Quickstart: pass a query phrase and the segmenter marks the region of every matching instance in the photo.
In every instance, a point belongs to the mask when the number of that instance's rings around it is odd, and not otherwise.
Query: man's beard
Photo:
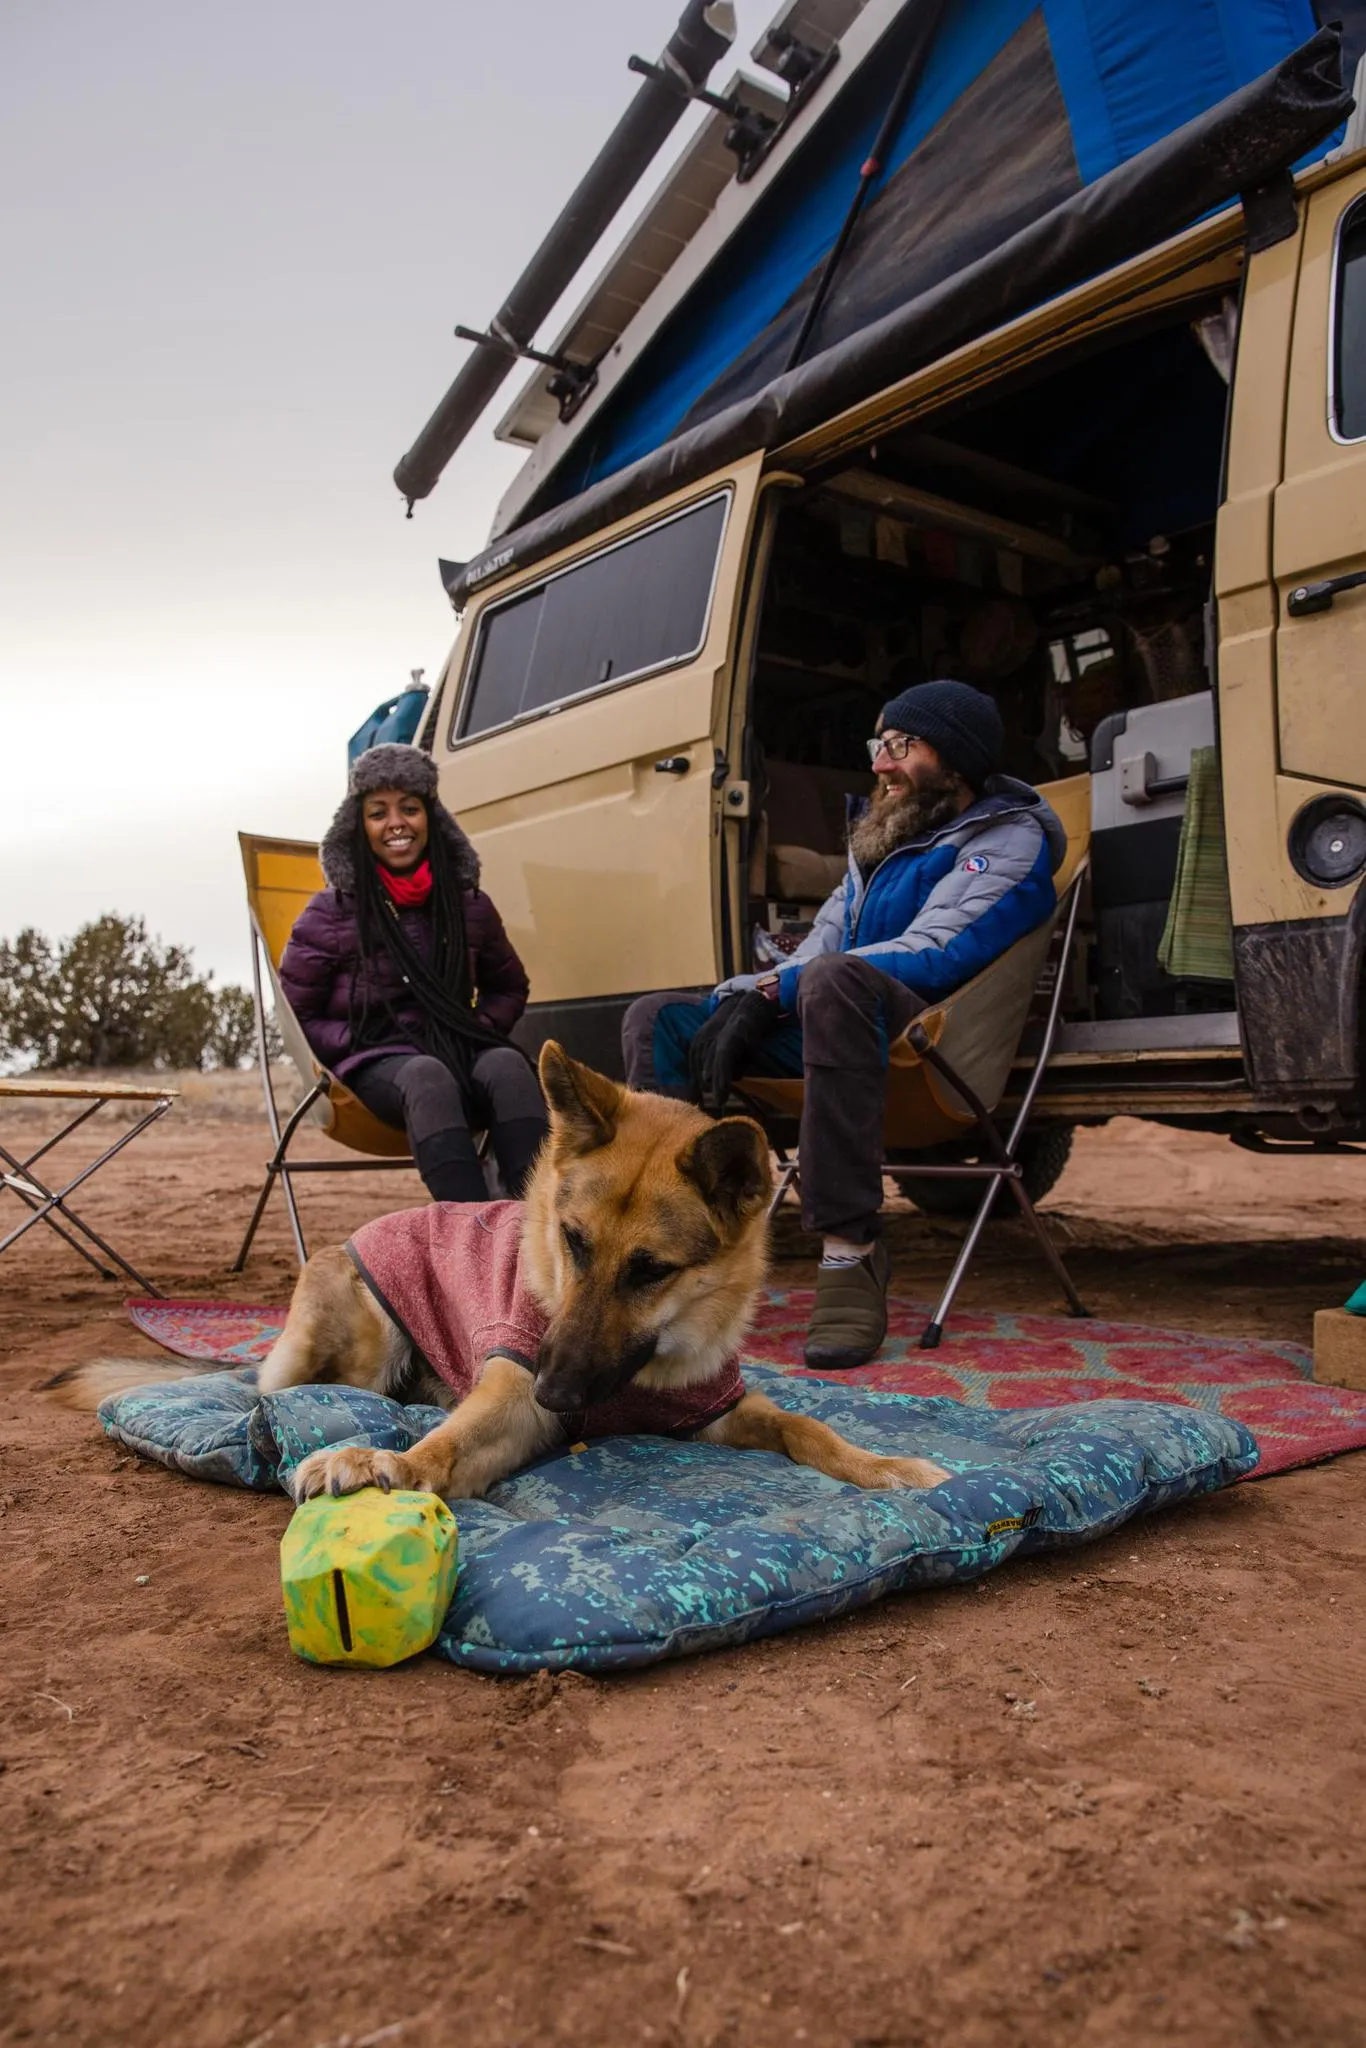
[[[896,848],[925,833],[931,832],[959,815],[970,792],[961,777],[946,769],[925,769],[914,783],[881,779],[876,786],[863,813],[851,827],[848,844],[856,862],[865,872],[878,864]]]

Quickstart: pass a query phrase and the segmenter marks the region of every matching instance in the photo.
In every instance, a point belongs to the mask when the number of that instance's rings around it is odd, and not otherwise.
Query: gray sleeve
[[[845,882],[841,881],[819,910],[811,931],[789,958],[781,963],[780,972],[795,964],[802,964],[823,954],[840,950],[844,926],[844,910]],[[718,985],[715,993],[719,999],[754,988],[760,975],[742,973]],[[773,973],[775,969],[765,969],[764,974]]]
[[[827,953],[839,951],[843,937],[846,882],[841,881],[822,905],[813,924],[812,930],[789,958],[788,965],[801,964]]]

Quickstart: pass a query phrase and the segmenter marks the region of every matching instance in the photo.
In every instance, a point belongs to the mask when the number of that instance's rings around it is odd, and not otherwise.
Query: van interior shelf
[[[1100,558],[1083,555],[1063,540],[1016,522],[943,498],[936,494],[863,470],[847,470],[832,478],[824,487],[831,496],[912,524],[964,535],[1083,576]]]

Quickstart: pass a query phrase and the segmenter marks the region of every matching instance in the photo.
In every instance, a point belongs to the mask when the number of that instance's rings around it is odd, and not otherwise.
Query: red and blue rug
[[[921,1396],[946,1396],[978,1408],[1042,1408],[1108,1398],[1160,1401],[1208,1409],[1244,1423],[1259,1440],[1260,1478],[1366,1446],[1366,1394],[1314,1383],[1311,1353],[1303,1346],[1256,1339],[1228,1338],[1113,1322],[955,1310],[941,1349],[925,1354],[916,1347],[929,1311],[925,1306],[893,1299],[889,1335],[877,1362],[853,1372],[828,1376],[812,1374],[802,1364],[802,1346],[812,1301],[811,1290],[770,1288],[745,1351],[755,1360],[807,1378],[834,1377],[876,1389]],[[229,1302],[136,1299],[127,1303],[132,1320],[150,1338],[179,1357],[234,1366],[259,1363],[284,1325],[282,1309]]]

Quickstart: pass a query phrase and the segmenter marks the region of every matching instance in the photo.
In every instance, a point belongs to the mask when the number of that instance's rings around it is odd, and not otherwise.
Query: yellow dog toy
[[[456,1521],[446,1504],[433,1494],[368,1488],[344,1497],[315,1496],[298,1507],[281,1541],[282,1592],[291,1648],[299,1657],[314,1663],[387,1667],[427,1649],[438,1635],[456,1583],[458,1538]]]

